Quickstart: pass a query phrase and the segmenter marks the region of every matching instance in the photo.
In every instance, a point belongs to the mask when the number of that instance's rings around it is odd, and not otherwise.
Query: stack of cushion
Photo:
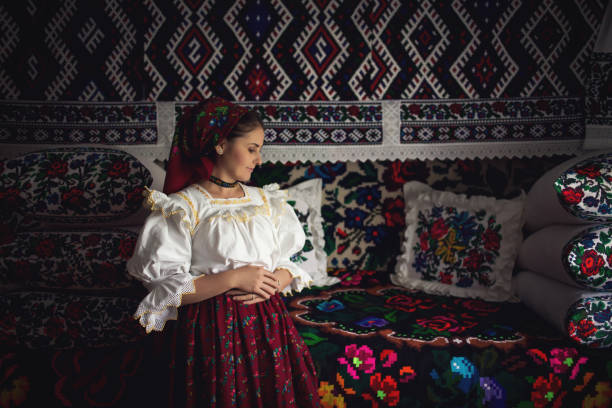
[[[0,327],[0,339],[4,345],[30,349],[68,349],[76,347],[104,347],[136,341],[142,334],[141,328],[131,315],[136,308],[142,291],[141,284],[125,274],[125,263],[131,256],[141,223],[148,211],[142,206],[142,186],[152,184],[155,172],[160,172],[151,161],[147,165],[128,153],[114,149],[84,147],[80,148],[59,148],[27,153],[4,162],[0,167],[0,207],[6,210],[2,221],[12,229],[4,231],[0,249],[0,307],[4,313],[3,323]]]
[[[515,276],[513,284],[522,301],[577,342],[592,347],[603,348],[612,347],[612,152],[595,152],[574,158],[555,167],[541,177],[533,186],[528,195],[525,213],[525,227],[529,233],[520,248],[517,263],[520,272]]]

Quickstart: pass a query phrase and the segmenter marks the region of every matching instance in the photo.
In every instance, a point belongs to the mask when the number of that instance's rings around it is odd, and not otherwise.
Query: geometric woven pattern
[[[156,105],[148,102],[143,103],[81,102],[64,103],[4,101],[0,104],[0,143],[63,144],[93,143],[100,144],[155,144],[157,140],[156,117]]]
[[[0,7],[2,49],[0,53],[0,99],[71,100],[196,100],[215,95],[238,101],[288,100],[301,101],[331,100],[358,101],[389,99],[486,98],[548,96],[583,97],[590,57],[604,12],[605,0],[555,1],[551,0],[479,2],[421,0],[410,2],[395,0],[382,2],[356,1],[282,0],[205,2],[190,0],[113,1],[90,3],[53,1],[41,2],[10,2]]]
[[[145,50],[145,69],[152,87],[147,95],[151,99],[191,100],[216,95],[235,100],[358,100],[432,98],[483,98],[539,96],[580,96],[584,94],[587,62],[597,34],[605,2],[601,0],[590,1],[554,2],[550,0],[499,2],[436,2],[429,0],[414,2],[392,1],[376,3],[375,7],[368,1],[353,2],[304,0],[300,2],[284,1],[198,3],[187,0],[180,0],[171,5],[159,0],[147,3],[151,23],[147,28]]]
[[[380,103],[366,103],[362,102],[346,103],[286,103],[280,102],[258,103],[249,103],[238,102],[238,104],[257,111],[264,122],[265,132],[265,144],[270,145],[360,145],[380,145],[383,139],[382,130],[382,108]],[[183,113],[192,103],[176,103],[175,110],[177,124]]]
[[[497,141],[509,140],[514,141],[547,140],[582,139],[584,135],[582,104],[580,98],[555,98],[505,99],[500,98],[493,100],[445,100],[434,103],[430,100],[420,101],[416,100],[404,101],[401,107],[401,143],[407,143]]]
[[[49,0],[51,1],[5,2],[0,6],[0,24],[3,28],[0,55],[0,99],[94,101],[111,100],[120,101],[141,100],[145,97],[143,84],[142,65],[143,44],[142,39],[143,7],[138,0],[92,2]]]
[[[529,98],[466,99],[426,99],[367,101],[233,101],[240,105],[255,110],[263,120],[265,143],[262,153],[264,161],[317,161],[398,159],[513,157],[571,153],[577,151],[584,138],[583,97],[533,97]],[[0,143],[5,143],[6,152],[18,152],[21,146],[32,148],[40,144],[98,144],[119,145],[136,155],[150,154],[162,160],[167,158],[175,127],[187,108],[195,105],[196,101],[152,103],[147,102],[65,102],[0,101]]]

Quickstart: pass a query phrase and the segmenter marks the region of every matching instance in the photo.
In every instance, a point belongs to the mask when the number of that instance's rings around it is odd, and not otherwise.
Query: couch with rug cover
[[[509,292],[506,300],[488,300],[468,296],[471,285],[488,285],[485,266],[500,250],[499,218],[465,213],[446,205],[430,213],[432,222],[444,210],[456,224],[432,223],[413,244],[434,258],[405,260],[400,255],[412,249],[407,246],[405,184],[413,182],[463,197],[486,196],[501,200],[519,200],[544,173],[572,157],[564,156],[532,158],[456,160],[265,163],[253,173],[251,185],[262,186],[275,183],[286,191],[306,231],[306,245],[292,260],[316,271],[318,284],[284,297],[289,312],[311,352],[319,377],[319,394],[324,407],[606,407],[612,402],[612,362],[609,331],[595,342],[591,326],[579,326],[573,336],[568,336]],[[124,269],[147,211],[142,192],[145,186],[161,189],[164,165],[115,149],[92,147],[67,147],[33,151],[0,162],[0,205],[2,209],[0,255],[0,306],[4,311],[0,326],[0,405],[12,407],[41,406],[92,407],[164,406],[164,362],[149,335],[132,315],[147,290]],[[392,283],[401,261],[409,268],[432,267],[439,285],[449,281],[465,291],[462,295],[412,288]],[[457,280],[448,271],[436,270],[430,259],[441,259],[451,265],[460,255],[470,275]],[[480,255],[468,246],[475,242],[487,250]],[[319,201],[304,192],[319,188]]]

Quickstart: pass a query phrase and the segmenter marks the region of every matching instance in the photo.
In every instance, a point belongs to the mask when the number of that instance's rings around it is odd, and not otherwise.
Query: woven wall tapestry
[[[0,8],[3,41],[0,54],[0,99],[75,100],[195,100],[215,94],[231,100],[360,100],[436,98],[484,98],[546,96],[583,96],[589,59],[605,9],[606,0],[580,1],[541,0],[531,1],[386,1],[253,1],[137,0],[94,2],[49,0],[26,2],[5,2]]]
[[[585,135],[585,88],[593,83],[593,50],[606,5],[606,0],[476,2],[392,1],[229,1],[163,0],[87,2],[51,0],[0,4],[0,22],[4,41],[0,47],[0,97],[6,105],[18,99],[23,105],[3,111],[0,121],[0,142],[7,146],[25,144],[82,143],[149,146],[148,152],[161,158],[182,106],[213,94],[257,108],[267,121],[265,158],[284,161],[379,158],[478,157],[538,155],[574,152],[581,149]],[[20,110],[34,112],[47,104],[41,119],[63,109],[60,100],[86,110],[93,107],[92,125],[86,125],[87,118],[58,120],[22,122]],[[131,106],[136,116],[110,117],[90,102],[115,102]],[[146,117],[144,126],[134,124],[139,112]]]

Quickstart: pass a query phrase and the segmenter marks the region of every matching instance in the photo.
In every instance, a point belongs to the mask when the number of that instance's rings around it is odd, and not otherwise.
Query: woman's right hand
[[[251,265],[246,265],[232,270],[233,276],[233,287],[241,290],[245,292],[254,293],[263,298],[268,299],[280,289],[278,286],[278,281],[275,275],[261,266]]]

